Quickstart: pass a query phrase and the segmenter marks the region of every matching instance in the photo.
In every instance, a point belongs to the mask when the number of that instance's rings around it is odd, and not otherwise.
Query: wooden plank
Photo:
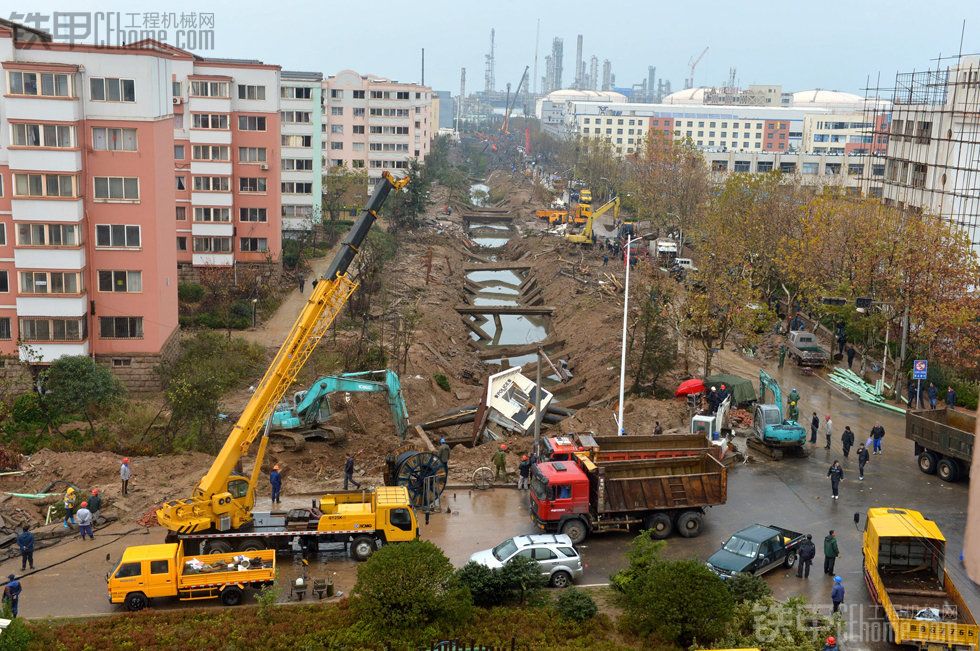
[[[497,315],[504,314],[527,315],[550,315],[555,311],[555,307],[547,306],[483,306],[459,305],[454,308],[459,314],[486,314]]]
[[[492,339],[483,329],[479,327],[476,323],[469,319],[464,317],[463,320],[464,325],[468,328],[482,340],[487,341],[491,341]],[[448,367],[448,363],[446,366]]]
[[[535,353],[539,347],[546,350],[565,345],[565,339],[548,339],[539,343],[535,343],[522,345],[504,346],[497,347],[493,349],[485,349],[480,351],[477,355],[481,360],[501,358],[502,357],[511,357]]]
[[[436,449],[433,443],[429,437],[426,433],[419,425],[415,425],[414,428],[417,434],[423,443],[430,452],[435,452]]]
[[[475,265],[467,265],[463,267],[463,272],[486,271],[521,270],[531,270],[531,265],[527,263],[513,262],[492,262]]]

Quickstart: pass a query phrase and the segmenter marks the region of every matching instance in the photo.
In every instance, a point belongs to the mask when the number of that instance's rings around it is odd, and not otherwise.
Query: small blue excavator
[[[753,436],[748,438],[748,446],[774,459],[781,459],[785,451],[800,456],[805,456],[804,446],[807,435],[806,429],[791,419],[784,419],[782,395],[778,382],[765,371],[760,369],[760,391],[759,400],[755,406],[753,414]],[[767,390],[773,394],[773,403],[767,403],[766,399]]]

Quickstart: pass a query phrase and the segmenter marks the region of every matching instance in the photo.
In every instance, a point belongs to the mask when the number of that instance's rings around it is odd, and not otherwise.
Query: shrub
[[[449,380],[446,375],[439,373],[433,376],[434,380],[439,387],[445,391],[450,391],[451,386]]]
[[[587,592],[571,587],[561,592],[556,601],[556,610],[563,617],[580,622],[588,620],[594,617],[598,612],[598,608],[593,598]]]
[[[95,433],[94,419],[118,402],[123,392],[121,384],[108,368],[98,364],[87,355],[61,357],[48,368],[45,383],[46,392],[44,400],[53,411],[65,414],[80,414],[88,421],[91,434]]]
[[[666,543],[662,541],[652,539],[648,533],[644,532],[632,540],[626,556],[630,565],[611,576],[611,584],[613,588],[621,593],[625,592],[632,580],[643,572],[660,559],[660,554]]]
[[[428,540],[386,545],[372,555],[370,559],[358,568],[356,584],[352,592],[352,608],[359,620],[385,639],[396,639],[401,642],[416,641],[431,638],[469,619],[472,612],[472,600],[468,591],[458,581],[451,563],[442,551]]]
[[[482,607],[488,607],[500,605],[504,603],[506,596],[500,571],[474,562],[469,562],[457,571],[457,577],[461,584],[468,589],[472,597],[474,605]]]
[[[728,633],[718,641],[718,646],[737,648],[757,647],[772,651],[797,651],[801,649],[822,649],[826,636],[835,634],[835,622],[826,616],[812,611],[802,597],[794,597],[782,604],[771,597],[765,597],[760,600],[751,602],[747,601],[737,605]]]
[[[537,562],[525,556],[515,556],[499,570],[504,589],[509,599],[523,605],[530,601],[535,602],[539,600],[542,588],[546,586],[547,580],[541,573],[541,568]]]
[[[737,573],[725,582],[736,603],[750,602],[760,600],[771,595],[771,589],[762,577],[746,573]]]
[[[203,286],[197,283],[189,282],[183,282],[178,284],[178,297],[179,301],[190,303],[198,303],[204,298],[205,290]]]

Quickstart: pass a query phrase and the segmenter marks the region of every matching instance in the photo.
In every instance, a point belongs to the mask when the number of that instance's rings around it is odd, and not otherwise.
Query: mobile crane
[[[287,535],[304,537],[309,542],[318,542],[327,532],[338,541],[351,531],[341,530],[348,523],[337,521],[337,503],[352,501],[326,496],[306,514],[306,522],[296,523],[292,510],[286,518],[267,513],[267,522],[253,525],[255,493],[268,443],[273,411],[280,402],[315,348],[358,286],[348,274],[348,270],[390,192],[404,187],[409,181],[408,176],[396,180],[387,170],[375,187],[359,218],[345,238],[325,274],[315,286],[301,312],[207,473],[199,482],[190,497],[166,502],[156,513],[159,523],[168,529],[168,542],[185,539],[205,540],[212,534],[246,538],[239,545],[239,549],[261,549]],[[391,523],[398,522],[397,531],[389,532],[380,527],[375,539],[399,540],[409,535],[414,519],[404,487],[377,488],[378,496],[368,500],[372,519],[391,516]],[[259,441],[250,477],[245,477],[236,470],[258,437]],[[366,521],[348,529],[373,531]],[[214,552],[229,548],[231,544],[208,544]]]
[[[613,209],[614,218],[619,219],[620,204],[620,200],[618,196],[610,200],[594,211],[590,211],[583,229],[580,233],[566,235],[566,240],[573,243],[592,244],[594,240],[593,227],[594,220],[602,215],[609,210]]]

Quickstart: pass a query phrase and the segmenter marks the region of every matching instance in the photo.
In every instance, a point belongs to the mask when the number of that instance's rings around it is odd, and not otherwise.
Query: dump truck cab
[[[536,464],[532,471],[530,497],[530,508],[534,520],[540,524],[551,523],[556,524],[559,531],[563,521],[581,514],[588,514],[590,510],[589,495],[589,480],[587,476],[575,461],[569,459]]]

